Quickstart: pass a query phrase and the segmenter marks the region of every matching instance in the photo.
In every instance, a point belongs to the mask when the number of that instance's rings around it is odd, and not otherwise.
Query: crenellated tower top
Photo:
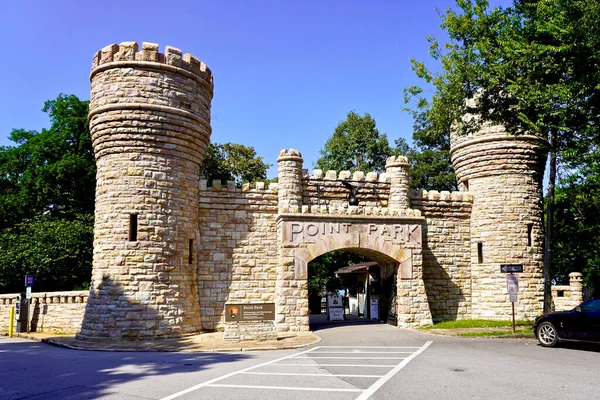
[[[211,88],[211,94],[213,87],[213,78],[211,70],[202,62],[194,56],[189,53],[183,54],[180,49],[170,46],[166,46],[163,53],[159,53],[159,45],[155,43],[143,42],[141,51],[139,51],[139,47],[137,42],[122,42],[120,45],[112,44],[105,47],[96,53],[93,58],[90,80],[92,80],[95,74],[109,68],[128,67],[126,66],[137,67],[143,66],[146,63],[154,63],[163,64],[162,68],[167,70],[198,79]]]

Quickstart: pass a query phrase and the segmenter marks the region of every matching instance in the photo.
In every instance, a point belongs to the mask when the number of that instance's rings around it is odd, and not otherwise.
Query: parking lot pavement
[[[370,398],[378,389],[415,358],[429,347],[432,342],[428,341],[419,347],[385,346],[319,346],[224,375],[201,383],[163,398],[162,400],[181,399],[194,399],[201,394],[203,398],[240,399],[306,399],[309,391],[314,395],[326,394],[328,399],[351,399],[362,400]]]

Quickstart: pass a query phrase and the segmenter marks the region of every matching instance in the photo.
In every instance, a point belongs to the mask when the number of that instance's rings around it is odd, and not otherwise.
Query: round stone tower
[[[543,260],[544,246],[542,182],[546,158],[546,142],[538,137],[530,135],[509,135],[502,126],[485,125],[475,134],[465,136],[453,135],[451,139],[451,156],[461,192],[466,191],[473,193],[471,224],[471,238],[472,318],[505,319],[511,314],[511,305],[507,293],[506,274],[500,272],[500,264],[523,264],[524,272],[518,274],[519,284],[518,302],[514,303],[518,318],[534,319],[543,309]]]
[[[97,175],[93,272],[89,298],[79,339],[133,339],[184,335],[201,330],[198,292],[196,286],[196,249],[198,241],[198,190],[199,172],[210,137],[210,110],[213,93],[212,71],[194,57],[168,45],[161,54],[157,44],[143,42],[141,52],[134,41],[106,46],[94,56],[91,74],[90,128],[97,165]]]

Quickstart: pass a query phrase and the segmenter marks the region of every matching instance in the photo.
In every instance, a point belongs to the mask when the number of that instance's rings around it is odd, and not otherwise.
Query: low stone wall
[[[569,274],[569,285],[557,285],[551,287],[552,305],[552,309],[555,311],[564,311],[573,309],[583,301],[583,297],[582,274],[575,272]]]
[[[45,292],[33,293],[29,306],[29,331],[34,332],[75,333],[80,330],[87,301],[89,292],[85,291]],[[18,293],[0,295],[0,331],[4,332],[8,331],[9,323],[10,307],[15,305]]]

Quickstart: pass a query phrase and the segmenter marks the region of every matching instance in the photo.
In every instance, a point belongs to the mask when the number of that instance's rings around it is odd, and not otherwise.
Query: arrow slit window
[[[130,214],[129,223],[129,241],[137,241],[138,225],[138,215],[136,214]]]

